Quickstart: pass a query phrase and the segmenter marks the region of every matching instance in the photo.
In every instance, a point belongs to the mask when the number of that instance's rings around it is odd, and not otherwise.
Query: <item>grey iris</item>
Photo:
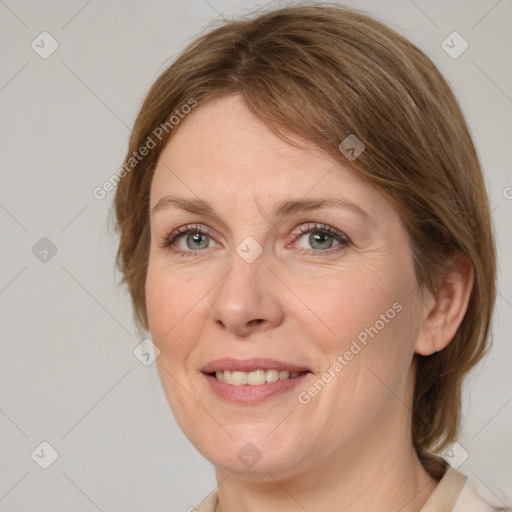
[[[201,233],[193,233],[195,234],[191,234],[186,237],[187,243],[187,247],[192,250],[196,249],[207,248],[208,246],[208,236]],[[191,238],[194,240],[191,245],[189,242]],[[202,242],[201,240],[202,237]]]
[[[331,247],[333,242],[332,236],[326,233],[316,232],[312,232],[309,236],[309,242],[311,246],[315,249],[327,249]],[[326,240],[331,243],[325,244]],[[315,244],[320,244],[320,245],[315,247]]]

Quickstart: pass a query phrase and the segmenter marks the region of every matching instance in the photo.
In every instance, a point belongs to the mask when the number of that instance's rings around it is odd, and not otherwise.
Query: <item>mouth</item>
[[[266,359],[237,360],[229,358],[223,358],[211,362],[201,370],[210,388],[216,395],[224,400],[237,403],[254,404],[260,403],[273,397],[289,391],[300,383],[312,373],[309,369],[303,366],[288,363],[281,361]]]

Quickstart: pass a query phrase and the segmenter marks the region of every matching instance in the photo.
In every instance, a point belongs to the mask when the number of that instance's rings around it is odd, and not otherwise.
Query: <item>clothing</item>
[[[481,498],[476,492],[466,476],[450,467],[449,466],[436,487],[424,505],[420,512],[494,512],[496,509]],[[218,499],[218,490],[216,489],[196,507],[192,510],[195,512],[214,512]]]

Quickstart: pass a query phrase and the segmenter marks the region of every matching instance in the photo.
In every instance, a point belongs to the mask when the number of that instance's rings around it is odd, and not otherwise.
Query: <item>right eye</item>
[[[209,245],[213,240],[209,233],[199,225],[188,225],[179,228],[167,236],[159,245],[162,247],[167,247],[179,254],[192,256],[195,256],[198,251],[209,248]]]

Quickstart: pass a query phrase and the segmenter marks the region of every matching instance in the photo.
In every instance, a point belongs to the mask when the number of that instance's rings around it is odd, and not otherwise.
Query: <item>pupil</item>
[[[321,233],[317,232],[318,233],[311,233],[309,239],[311,246],[315,248],[326,248],[330,248],[332,245],[332,238],[329,234],[325,233]],[[330,239],[330,243],[326,244],[325,243],[326,239]],[[315,247],[315,245],[317,245],[320,244],[320,246],[319,247]]]

